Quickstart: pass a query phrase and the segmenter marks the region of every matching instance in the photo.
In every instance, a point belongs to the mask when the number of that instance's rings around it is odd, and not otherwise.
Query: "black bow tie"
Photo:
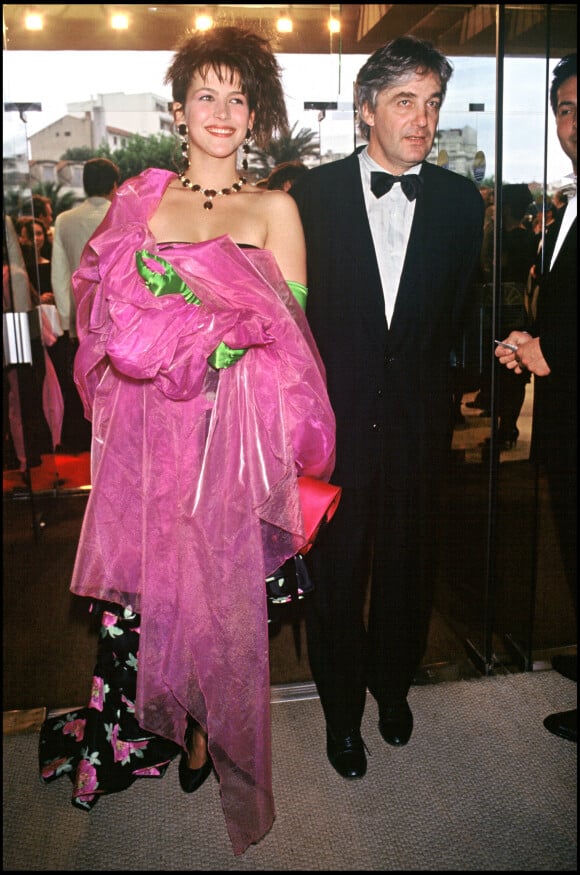
[[[371,190],[377,199],[381,197],[392,188],[393,184],[399,182],[404,193],[409,201],[413,201],[417,196],[421,188],[422,182],[421,176],[417,174],[410,174],[397,176],[384,172],[371,171]]]

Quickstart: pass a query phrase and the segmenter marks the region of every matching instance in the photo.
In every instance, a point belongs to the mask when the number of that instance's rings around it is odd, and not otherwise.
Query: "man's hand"
[[[512,331],[504,342],[516,346],[516,350],[511,350],[504,346],[498,345],[495,351],[495,355],[503,365],[519,374],[527,371],[540,377],[550,375],[550,369],[542,353],[539,337],[532,337],[526,332]]]

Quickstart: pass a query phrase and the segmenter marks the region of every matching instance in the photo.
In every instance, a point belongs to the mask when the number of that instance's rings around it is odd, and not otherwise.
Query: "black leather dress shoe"
[[[560,654],[552,657],[552,668],[565,677],[576,682],[577,682],[577,655]]]
[[[327,754],[329,761],[335,770],[343,777],[349,779],[361,778],[366,774],[367,764],[364,744],[359,730],[351,730],[346,734],[334,734],[327,725]]]
[[[550,715],[544,719],[543,724],[548,731],[557,736],[573,742],[577,742],[577,709],[555,713]]]
[[[413,715],[406,700],[403,702],[380,708],[379,730],[384,740],[389,744],[398,747],[405,745],[409,740],[411,736],[413,728]]]

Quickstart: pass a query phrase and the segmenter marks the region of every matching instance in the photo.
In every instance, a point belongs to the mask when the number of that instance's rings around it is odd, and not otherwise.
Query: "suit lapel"
[[[545,233],[543,247],[544,245],[544,270],[549,271],[551,261],[562,220],[562,215],[559,215],[549,227]]]
[[[558,228],[552,236],[551,244],[546,253],[548,270],[553,270],[557,268],[560,262],[563,262],[571,248],[573,242],[576,238],[576,220],[575,218],[568,230],[556,257],[553,268],[549,267],[555,247],[561,224],[563,220],[563,215],[559,220]]]
[[[376,333],[377,319],[383,318],[386,326],[386,318],[384,314],[384,299],[376,255],[365,204],[358,155],[355,153],[344,161],[347,171],[344,177],[344,190],[339,198],[340,208],[337,220],[341,225],[341,230],[336,239],[341,241],[346,257],[352,260],[356,268],[357,283],[353,291],[360,299],[361,312],[371,334]]]
[[[372,263],[378,279],[378,267],[364,199],[358,154],[354,153],[346,162],[347,172],[345,178],[344,197],[339,198],[343,205],[340,216],[347,233],[344,234],[345,245],[348,250],[361,266],[367,266]]]

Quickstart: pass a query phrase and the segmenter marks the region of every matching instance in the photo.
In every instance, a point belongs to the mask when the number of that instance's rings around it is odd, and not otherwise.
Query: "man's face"
[[[569,157],[573,164],[574,172],[576,172],[577,158],[577,76],[572,76],[563,83],[558,90],[557,97],[556,117],[557,135],[564,153]]]
[[[368,155],[391,173],[399,174],[424,160],[431,150],[438,124],[442,97],[442,89],[439,77],[430,72],[423,75],[414,75],[378,93],[374,111],[367,105],[361,107],[362,118],[370,127]]]

